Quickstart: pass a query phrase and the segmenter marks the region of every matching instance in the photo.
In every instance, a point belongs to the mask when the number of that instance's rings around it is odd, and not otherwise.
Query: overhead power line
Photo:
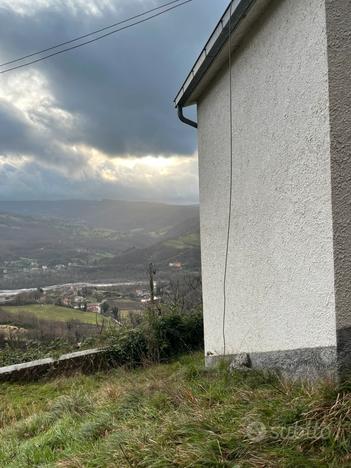
[[[19,62],[26,59],[55,49],[94,35],[122,24],[129,23],[128,25],[113,30],[94,38],[49,54],[35,59],[28,62],[11,67],[0,71],[0,75],[8,72],[34,64],[52,57],[78,48],[88,44],[92,43],[119,32],[148,21],[164,14],[193,1],[194,0],[174,0],[160,6],[136,15],[116,23],[112,25],[101,28],[95,31],[61,43],[39,51],[11,60],[0,65],[0,67]],[[130,23],[130,21],[147,15],[151,15],[137,21]],[[152,15],[149,14],[161,9],[163,10]]]
[[[129,18],[91,32],[52,46],[23,56],[0,64],[0,68],[1,67],[15,63],[26,59],[58,48],[78,41],[85,38],[89,37],[104,31],[131,21],[145,15],[164,8],[175,3],[178,3],[182,0],[174,0],[157,7],[147,11],[133,16]]]

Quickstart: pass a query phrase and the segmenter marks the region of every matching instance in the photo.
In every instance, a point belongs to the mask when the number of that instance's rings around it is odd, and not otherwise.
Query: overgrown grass
[[[26,385],[0,384],[0,466],[19,467],[37,466],[54,467],[173,467],[301,467],[350,466],[351,435],[351,395],[346,392],[337,393],[332,383],[310,385],[292,384],[272,376],[251,371],[229,375],[225,368],[207,371],[203,366],[203,357],[200,353],[185,356],[172,363],[128,370],[121,368],[91,376],[79,375]]]
[[[32,340],[19,346],[15,343],[8,344],[0,350],[0,367],[27,362],[33,361],[45,358],[57,358],[66,353],[77,351],[77,346],[70,342],[63,339],[54,339],[44,342]],[[86,339],[88,340],[83,340],[79,350],[90,349],[94,343],[94,340]]]

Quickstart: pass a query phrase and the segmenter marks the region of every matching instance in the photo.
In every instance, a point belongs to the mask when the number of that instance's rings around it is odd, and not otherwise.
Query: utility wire
[[[232,211],[232,201],[233,179],[233,119],[232,88],[232,52],[231,48],[232,42],[232,27],[231,23],[232,17],[232,7],[233,3],[231,3],[229,19],[228,45],[229,51],[228,55],[229,77],[229,108],[230,126],[229,124],[230,132],[230,164],[229,175],[230,179],[229,188],[229,203],[228,214],[227,235],[226,240],[225,263],[224,271],[223,290],[224,301],[223,308],[222,326],[223,348],[223,355],[226,356],[226,324],[227,302],[227,279],[229,256],[229,248],[231,227]]]
[[[60,54],[76,49],[83,46],[97,41],[111,35],[127,29],[155,18],[186,4],[191,2],[194,0],[186,0],[162,11],[125,26],[114,30],[104,34],[97,37],[73,46],[63,49],[28,62],[9,68],[0,71],[0,74],[2,74],[34,64]],[[145,15],[151,11],[143,13]],[[124,20],[124,22],[131,20]],[[31,54],[32,56],[37,54]],[[14,63],[14,61],[11,62]]]
[[[165,8],[175,3],[178,3],[182,0],[173,0],[169,2],[162,5],[139,14],[133,16],[129,18],[115,23],[86,34],[77,37],[72,39],[32,53],[23,56],[0,64],[0,68],[1,67],[15,63],[26,59],[58,48],[67,45],[94,35],[104,31],[131,21],[151,13],[158,10]]]

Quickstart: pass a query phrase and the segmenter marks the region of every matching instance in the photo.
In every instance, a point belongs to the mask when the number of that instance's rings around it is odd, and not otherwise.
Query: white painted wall
[[[328,71],[325,4],[324,0],[282,0],[273,2],[233,57],[232,74],[233,98],[233,204],[229,253],[227,317],[226,326],[227,353],[271,351],[336,345],[335,319],[333,245],[331,200],[330,147],[328,97]],[[198,105],[201,226],[206,353],[223,354],[222,326],[223,306],[223,282],[229,194],[229,71],[225,70],[202,96]]]

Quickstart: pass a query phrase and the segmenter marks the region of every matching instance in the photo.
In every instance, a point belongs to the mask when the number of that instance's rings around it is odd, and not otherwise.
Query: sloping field
[[[34,305],[16,306],[1,306],[1,309],[5,311],[10,313],[17,314],[29,313],[35,315],[39,319],[55,321],[60,321],[67,322],[73,320],[78,320],[84,323],[91,324],[96,324],[96,314],[94,313],[77,310],[53,305],[49,305],[33,304]]]
[[[225,370],[204,370],[202,355],[185,356],[175,363],[134,370],[118,369],[90,376],[78,375],[30,384],[0,384],[0,467],[63,467],[68,468],[149,467],[327,467],[350,466],[351,435],[351,396],[346,390],[337,392],[334,384],[303,385],[291,383],[252,371],[230,374]]]

